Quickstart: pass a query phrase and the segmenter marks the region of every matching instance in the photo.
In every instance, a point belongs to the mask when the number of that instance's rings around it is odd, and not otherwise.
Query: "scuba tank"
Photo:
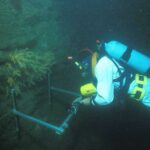
[[[111,41],[107,43],[104,43],[104,48],[107,54],[111,57],[119,61],[124,63],[128,66],[134,69],[140,73],[145,74],[146,74],[150,73],[150,58],[141,53],[134,49],[132,49],[126,45],[121,43],[117,41]]]

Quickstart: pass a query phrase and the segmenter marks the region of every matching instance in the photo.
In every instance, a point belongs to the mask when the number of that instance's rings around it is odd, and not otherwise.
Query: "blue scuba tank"
[[[131,49],[131,48],[117,41],[111,41],[107,43],[104,43],[104,48],[108,55],[113,58],[126,64],[130,67],[134,69],[140,73],[145,74],[149,72],[150,70],[150,58],[142,54],[136,50],[135,49]]]

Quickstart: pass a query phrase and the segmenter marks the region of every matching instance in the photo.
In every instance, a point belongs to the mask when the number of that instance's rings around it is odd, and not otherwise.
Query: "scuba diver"
[[[82,52],[83,56],[77,61],[75,61],[76,67],[77,65],[82,72],[83,70],[83,76],[87,75],[92,74],[94,82],[85,84],[86,85],[81,86],[80,91],[82,96],[77,98],[73,101],[73,105],[78,103],[86,105],[91,105],[98,106],[111,104],[114,100],[116,92],[120,92],[124,93],[134,100],[138,101],[146,106],[150,107],[150,77],[149,79],[150,71],[150,58],[140,53],[136,50],[129,47],[117,41],[112,41],[100,43],[102,42],[97,41],[97,51],[94,52],[88,49],[84,49]]]

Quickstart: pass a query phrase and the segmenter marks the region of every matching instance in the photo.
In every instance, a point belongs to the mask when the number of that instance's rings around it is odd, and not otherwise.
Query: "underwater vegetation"
[[[35,85],[36,81],[38,81],[42,80],[48,71],[50,71],[50,66],[53,64],[54,60],[54,56],[52,52],[51,51],[39,52],[32,51],[27,48],[25,49],[17,50],[17,49],[12,52],[8,55],[7,62],[1,66],[0,77],[3,78],[3,84],[0,85],[0,90],[1,90],[5,93],[6,91],[7,95],[11,88],[15,89],[16,93],[19,94],[24,87],[28,87],[32,85]]]
[[[35,0],[1,0],[0,11],[0,57],[0,95],[7,95],[11,88],[15,88],[16,92],[20,93],[22,87],[27,87],[36,83],[36,81],[40,81],[53,63],[54,59],[54,54],[57,55],[57,60],[63,59],[63,56],[67,53],[67,49],[69,41],[69,33],[64,35],[65,34],[61,32],[64,30],[60,23],[58,19],[58,10],[53,8],[53,0],[42,0],[44,1],[39,0],[33,1]]]

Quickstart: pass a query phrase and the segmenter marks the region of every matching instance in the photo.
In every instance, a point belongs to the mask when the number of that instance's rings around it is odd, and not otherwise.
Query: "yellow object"
[[[81,70],[82,70],[82,67],[79,62],[76,61],[74,62],[77,67]]]
[[[91,65],[92,67],[91,66],[92,70],[92,75],[95,76],[95,67],[97,63],[98,59],[99,56],[97,52],[94,52],[92,55]]]
[[[144,85],[147,83],[147,76],[136,74],[135,78],[136,82],[136,83]]]
[[[135,80],[137,84],[137,85],[133,90],[131,94],[131,97],[139,101],[141,101],[143,98],[145,94],[145,89],[143,88],[146,83],[147,85],[147,77],[143,75],[136,74],[135,79]]]
[[[92,94],[96,93],[96,87],[92,84],[94,83],[90,83],[86,84],[80,87],[80,89],[81,95],[86,96],[92,95]]]

